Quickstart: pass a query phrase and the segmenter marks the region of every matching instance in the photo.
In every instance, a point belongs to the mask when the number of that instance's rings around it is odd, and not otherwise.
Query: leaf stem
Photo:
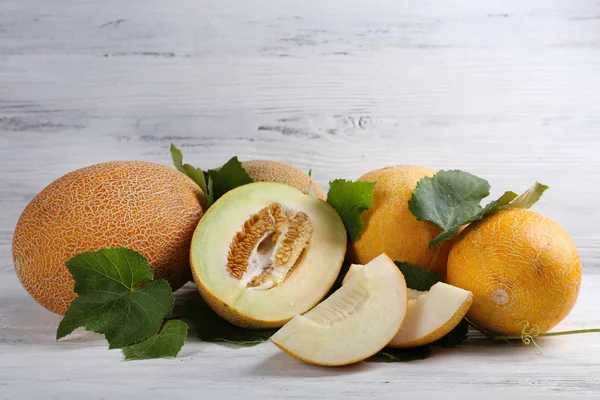
[[[542,333],[535,336],[537,337],[544,337],[557,336],[578,334],[591,333],[600,333],[600,328],[596,328],[594,329],[589,329],[575,330],[554,332]],[[510,335],[506,336],[500,335],[492,335],[488,337],[493,340],[513,340],[522,339],[522,335]]]
[[[437,247],[436,253],[435,253],[434,257],[431,262],[427,269],[427,271],[431,270],[431,269],[435,264],[440,254],[442,246],[443,241]]]

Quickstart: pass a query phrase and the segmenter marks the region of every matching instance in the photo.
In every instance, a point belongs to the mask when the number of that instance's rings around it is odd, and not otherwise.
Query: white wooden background
[[[132,394],[136,397],[220,398],[415,397],[483,395],[600,395],[600,336],[594,335],[543,340],[545,354],[537,358],[529,348],[471,346],[439,353],[430,359],[406,364],[362,364],[341,370],[309,367],[282,354],[269,344],[239,351],[190,340],[178,359],[127,363],[98,336],[80,332],[68,341],[53,342],[58,318],[35,304],[20,286],[12,268],[11,245],[13,227],[26,203],[47,184],[72,169],[107,160],[138,159],[170,164],[169,142],[182,147],[186,161],[204,167],[216,167],[235,154],[242,159],[266,158],[287,161],[305,170],[312,168],[316,179],[324,186],[334,177],[356,178],[371,169],[394,164],[419,164],[437,168],[461,168],[489,179],[495,195],[507,189],[522,191],[536,180],[552,186],[536,208],[557,220],[570,232],[580,251],[585,273],[581,299],[562,329],[600,326],[598,309],[600,285],[600,185],[600,2],[596,0],[546,1],[318,0],[240,1],[176,0],[0,0],[0,398],[112,398]]]

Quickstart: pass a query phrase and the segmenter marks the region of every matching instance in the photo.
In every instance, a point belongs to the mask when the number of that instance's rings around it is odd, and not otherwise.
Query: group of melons
[[[573,307],[580,287],[581,267],[575,246],[565,232],[553,221],[532,211],[517,209],[504,210],[468,226],[438,252],[427,245],[442,230],[430,222],[418,221],[408,209],[408,202],[419,180],[436,172],[422,167],[390,167],[368,173],[359,180],[376,182],[372,208],[362,214],[364,228],[355,243],[349,243],[342,219],[326,201],[325,193],[307,174],[289,165],[270,161],[249,161],[241,164],[255,182],[229,191],[207,209],[205,195],[189,177],[169,167],[151,163],[127,161],[96,164],[67,174],[49,185],[31,201],[21,216],[14,233],[13,252],[15,269],[23,286],[38,303],[56,313],[63,315],[76,295],[73,291],[74,282],[64,263],[79,252],[122,246],[138,251],[148,259],[157,279],[166,279],[174,291],[193,278],[203,299],[215,312],[233,324],[247,328],[280,328],[270,340],[287,353],[308,362],[323,365],[344,365],[367,358],[385,347],[412,347],[431,343],[448,333],[465,317],[484,329],[503,334],[519,333],[514,319],[526,320],[546,331],[562,320]],[[432,268],[445,279],[426,292],[409,289],[394,260]],[[353,263],[338,290],[323,300],[338,277],[345,258]]]

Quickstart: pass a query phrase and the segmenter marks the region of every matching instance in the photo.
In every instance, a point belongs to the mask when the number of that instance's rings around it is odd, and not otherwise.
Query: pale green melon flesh
[[[298,314],[305,312],[316,304],[330,289],[339,273],[346,249],[346,233],[342,220],[333,208],[327,203],[290,186],[278,183],[254,183],[239,187],[227,193],[211,206],[200,222],[192,240],[190,256],[195,275],[204,287],[222,302],[248,318],[265,321],[277,321],[288,320]],[[299,262],[283,283],[267,290],[248,288],[247,282],[232,277],[226,267],[229,248],[232,240],[241,229],[244,222],[259,211],[273,203],[277,203],[287,209],[297,212],[304,212],[311,220],[313,229],[311,238]]]
[[[308,362],[321,365],[344,365],[362,360],[376,353],[389,343],[399,329],[405,317],[408,301],[406,284],[402,275],[392,261],[386,255],[381,255],[353,274],[351,278],[344,281],[343,286],[305,315],[295,317],[272,336],[271,340],[291,355]]]

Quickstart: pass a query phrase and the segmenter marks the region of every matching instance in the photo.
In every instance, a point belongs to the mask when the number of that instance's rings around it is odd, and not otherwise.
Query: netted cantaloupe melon
[[[275,182],[284,183],[297,188],[304,193],[312,192],[318,199],[326,200],[326,194],[316,182],[312,180],[308,174],[299,169],[288,164],[274,161],[259,160],[242,161],[242,165],[250,177],[256,182]]]
[[[123,246],[138,251],[147,258],[157,278],[167,279],[174,290],[189,281],[190,273],[188,254],[193,233],[203,213],[201,205],[204,195],[191,179],[173,169],[155,163],[132,161],[118,161],[94,165],[71,172],[52,183],[34,198],[24,210],[15,229],[13,244],[14,267],[23,286],[38,303],[55,313],[64,314],[75,296],[73,290],[74,282],[64,263],[79,252],[95,251],[101,248]]]

